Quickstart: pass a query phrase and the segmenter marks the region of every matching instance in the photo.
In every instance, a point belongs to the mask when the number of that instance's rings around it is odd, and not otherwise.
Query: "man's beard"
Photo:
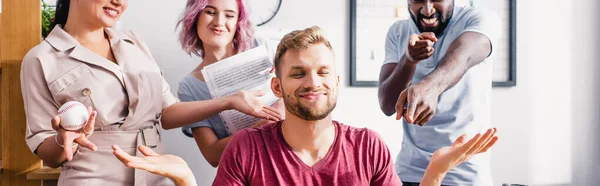
[[[436,36],[440,36],[443,35],[444,31],[448,24],[450,19],[452,18],[453,10],[454,5],[452,4],[450,9],[447,13],[446,15],[442,16],[442,12],[437,12],[432,15],[428,17],[420,13],[416,13],[416,19],[415,16],[409,9],[409,13],[411,18],[421,33],[426,32],[433,32]],[[421,21],[426,18],[437,18],[439,23],[437,24],[439,25],[432,29],[430,28],[426,28],[422,25]]]
[[[295,92],[297,93],[292,95],[284,93],[282,89],[284,103],[287,111],[300,118],[309,121],[321,120],[328,116],[333,110],[336,106],[337,103],[334,96],[331,91],[327,92],[326,98],[327,96],[326,102],[324,106],[318,105],[314,106],[308,106],[300,102],[300,97],[295,95],[299,95],[299,93],[308,92],[312,91],[313,92],[318,92],[314,90],[310,90],[305,88],[304,90],[300,89]]]

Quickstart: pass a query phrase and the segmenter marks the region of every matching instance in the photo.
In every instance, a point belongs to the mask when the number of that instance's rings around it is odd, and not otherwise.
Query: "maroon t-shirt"
[[[281,130],[282,121],[257,128],[250,128],[239,131],[232,138],[223,153],[213,185],[301,185],[305,186],[318,185],[402,185],[396,173],[389,150],[377,133],[366,128],[355,128],[333,121],[336,128],[336,137],[325,157],[311,167],[305,164],[293,151],[284,139]]]

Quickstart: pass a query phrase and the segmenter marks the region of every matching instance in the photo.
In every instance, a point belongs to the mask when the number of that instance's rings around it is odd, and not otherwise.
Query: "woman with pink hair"
[[[188,0],[186,7],[178,24],[181,25],[180,40],[182,47],[189,55],[194,54],[202,58],[202,62],[189,74],[182,79],[179,84],[178,96],[181,101],[196,101],[212,99],[201,71],[206,66],[258,46],[267,47],[271,60],[274,55],[274,47],[270,47],[265,40],[255,39],[253,26],[250,21],[248,8],[243,0]],[[189,137],[193,137],[204,157],[213,167],[217,167],[222,153],[231,137],[220,117],[216,114],[205,120],[182,127],[183,133]],[[252,123],[253,128],[272,122],[272,120],[260,120],[256,123]],[[283,105],[282,101],[277,101],[274,106],[279,112],[283,114]]]

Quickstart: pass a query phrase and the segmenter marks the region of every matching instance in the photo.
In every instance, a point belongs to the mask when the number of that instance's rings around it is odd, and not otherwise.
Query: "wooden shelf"
[[[2,12],[0,16],[0,118],[0,158],[2,161],[2,170],[4,170],[1,175],[0,185],[5,186],[39,186],[47,181],[35,180],[28,180],[28,178],[47,179],[58,179],[58,170],[42,169],[31,172],[32,169],[36,169],[42,167],[42,163],[39,158],[32,153],[25,142],[26,128],[26,120],[20,84],[20,70],[23,57],[30,49],[42,42],[40,35],[41,31],[41,1],[30,0],[26,1],[20,0],[2,0]]]
[[[58,180],[58,179],[60,175],[61,169],[60,167],[58,168],[43,167],[39,169],[34,171],[29,172],[26,176],[27,178],[27,180]]]

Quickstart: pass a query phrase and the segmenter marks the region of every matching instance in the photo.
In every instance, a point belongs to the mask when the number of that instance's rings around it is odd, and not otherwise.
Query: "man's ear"
[[[336,87],[340,88],[339,87],[340,81],[340,77],[341,76],[337,75],[337,78]]]
[[[282,98],[283,96],[282,90],[281,83],[280,79],[276,77],[273,77],[271,81],[271,89],[275,96],[279,98]]]

